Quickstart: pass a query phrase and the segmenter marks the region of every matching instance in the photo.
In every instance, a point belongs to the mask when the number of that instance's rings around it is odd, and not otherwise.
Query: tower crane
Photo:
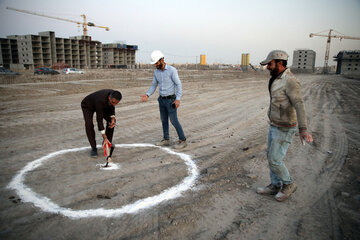
[[[83,31],[83,35],[86,36],[87,36],[87,29],[88,25],[90,27],[104,28],[107,31],[111,30],[109,28],[109,27],[95,25],[95,24],[91,22],[87,22],[85,14],[80,15],[83,19],[83,21],[82,22],[64,18],[46,15],[44,14],[31,11],[18,9],[10,7],[6,7],[6,9],[20,12],[28,14],[30,14],[45,17],[59,20],[64,21],[75,23],[79,25],[82,25]]]
[[[322,37],[327,37],[327,42],[325,56],[324,68],[323,72],[326,73],[328,73],[328,61],[329,57],[330,47],[331,38],[339,38],[340,40],[345,39],[360,40],[360,37],[353,37],[347,36],[343,34],[338,32],[337,33],[342,35],[332,35],[332,31],[336,32],[332,29],[330,29],[328,34],[327,35],[323,34],[319,34],[322,32],[316,33],[310,33],[309,37],[317,36]]]

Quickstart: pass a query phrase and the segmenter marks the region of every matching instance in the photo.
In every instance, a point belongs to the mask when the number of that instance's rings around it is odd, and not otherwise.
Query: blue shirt
[[[158,85],[159,85],[159,92],[160,96],[165,96],[174,95],[176,92],[176,100],[180,100],[180,99],[182,95],[182,85],[177,72],[176,68],[173,67],[167,64],[166,63],[164,70],[156,69],[154,72],[153,81],[146,94],[150,96],[154,93]]]

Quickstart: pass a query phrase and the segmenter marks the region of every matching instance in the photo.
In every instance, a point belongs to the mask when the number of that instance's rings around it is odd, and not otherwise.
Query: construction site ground
[[[113,143],[118,144],[149,143],[153,144],[162,139],[162,131],[157,100],[157,92],[145,103],[140,103],[140,95],[145,93],[152,81],[153,70],[88,70],[82,75],[35,76],[29,71],[19,76],[0,78],[0,239],[351,239],[360,239],[360,80],[344,78],[340,75],[301,74],[297,75],[302,85],[302,93],[306,105],[309,130],[313,135],[314,143],[303,146],[300,142],[299,137],[295,136],[286,156],[285,162],[299,189],[285,202],[277,202],[273,196],[263,196],[256,193],[256,187],[267,185],[269,181],[269,171],[266,156],[268,121],[266,113],[269,103],[268,85],[269,72],[212,71],[180,70],[179,75],[183,85],[183,95],[178,115],[188,140],[188,146],[180,152],[191,155],[199,170],[199,175],[192,189],[186,191],[179,197],[138,212],[114,217],[93,217],[74,219],[59,213],[49,213],[22,199],[14,190],[7,187],[17,173],[32,161],[60,150],[89,146],[86,136],[80,102],[89,93],[106,88],[118,89],[123,93],[123,99],[116,108],[117,123]],[[24,184],[38,194],[46,197],[60,206],[75,210],[98,209],[115,209],[138,200],[158,194],[182,181],[189,173],[183,160],[153,148],[116,148],[113,154],[113,161],[121,166],[118,171],[103,171],[95,164],[105,164],[105,158],[100,149],[98,158],[89,158],[89,150],[63,154],[50,159],[25,175]],[[175,144],[178,135],[170,124],[171,143]],[[101,145],[101,136],[97,131],[97,142]]]

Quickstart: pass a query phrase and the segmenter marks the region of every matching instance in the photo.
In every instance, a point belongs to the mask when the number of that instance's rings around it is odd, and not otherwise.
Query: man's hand
[[[116,120],[117,119],[113,118],[112,117],[111,122],[109,125],[109,128],[114,128],[116,124]]]
[[[146,102],[147,101],[149,97],[145,94],[144,94],[142,95],[141,96],[141,102]]]
[[[109,146],[111,144],[109,140],[108,140],[106,136],[105,137],[103,141],[102,147],[105,148],[107,143]]]
[[[180,100],[176,100],[173,102],[175,105],[177,109],[180,105]]]
[[[311,134],[306,131],[302,131],[304,132],[300,132],[299,136],[300,136],[301,143],[304,145],[305,145],[305,141],[306,142],[310,143],[313,142],[313,139]]]

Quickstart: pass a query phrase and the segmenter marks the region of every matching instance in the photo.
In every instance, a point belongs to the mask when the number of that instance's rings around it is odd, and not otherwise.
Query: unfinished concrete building
[[[291,67],[292,72],[313,73],[315,70],[315,66],[316,52],[312,50],[308,49],[298,49],[294,51],[293,56],[293,63]]]
[[[55,37],[55,33],[50,31],[40,32],[39,35],[21,35],[7,36],[7,38],[1,38],[0,57],[0,64],[8,68],[18,68],[33,69],[39,67],[50,67],[56,64],[62,63],[72,67],[85,69],[90,68],[116,67],[131,68],[135,68],[135,54],[137,49],[137,45],[126,45],[116,46],[107,43],[105,49],[100,41],[92,41],[90,36],[78,36],[67,38],[63,38]],[[106,63],[103,62],[103,56],[106,56]],[[104,48],[108,54],[103,54]]]
[[[14,65],[18,65],[19,63],[19,58],[17,44],[17,40],[15,39],[4,38],[0,38],[0,65],[5,67],[6,68],[14,68]]]
[[[104,68],[135,68],[136,61],[135,54],[138,47],[137,45],[129,45],[117,43],[111,43],[109,44],[103,44],[103,58]]]
[[[340,51],[334,58],[334,60],[337,61],[336,75],[337,74],[351,75],[355,75],[359,76],[360,74],[360,50],[354,50],[352,51]]]

